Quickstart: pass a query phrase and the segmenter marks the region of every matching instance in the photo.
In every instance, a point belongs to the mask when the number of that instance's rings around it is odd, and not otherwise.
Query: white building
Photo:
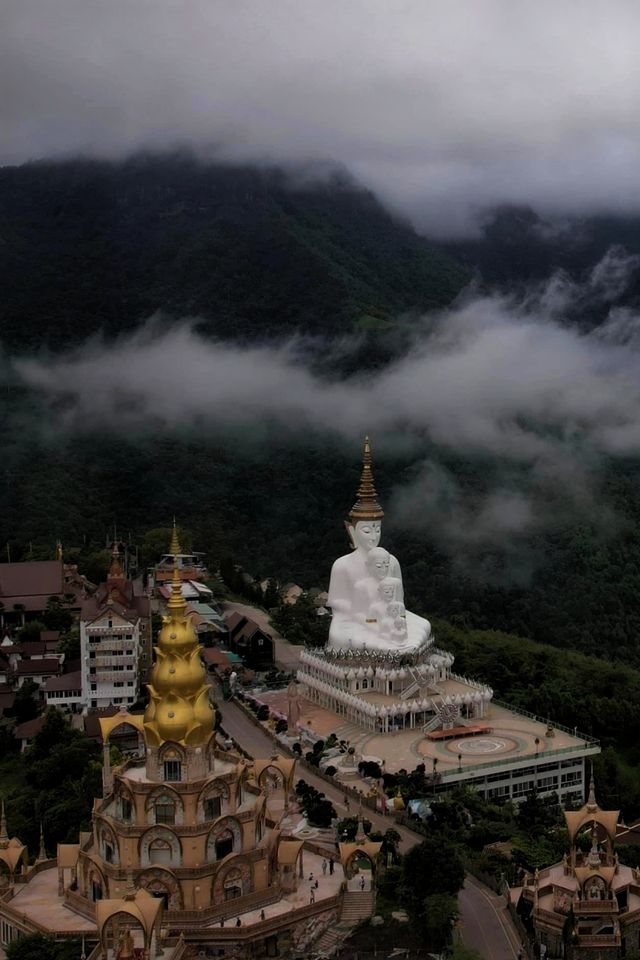
[[[149,669],[150,631],[150,602],[148,596],[136,594],[133,583],[125,578],[115,552],[106,583],[101,585],[93,596],[83,604],[80,625],[82,689],[83,706],[103,708],[112,704],[130,706],[138,699],[141,682],[145,680]]]

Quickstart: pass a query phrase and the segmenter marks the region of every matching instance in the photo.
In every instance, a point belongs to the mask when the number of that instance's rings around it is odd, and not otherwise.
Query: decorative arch
[[[161,824],[168,825],[172,823],[179,824],[184,823],[184,807],[182,798],[177,791],[167,784],[163,784],[151,792],[146,801],[145,808],[147,824]],[[158,807],[168,808],[172,803],[174,808],[174,819],[170,820],[169,810],[161,811]]]
[[[197,809],[197,816],[198,822],[205,822],[217,819],[218,817],[227,815],[229,810],[230,796],[230,790],[228,785],[222,779],[216,779],[205,786],[202,790],[198,798]],[[208,804],[208,801],[216,801],[220,802]]]
[[[152,867],[141,873],[137,879],[137,885],[156,897],[162,898],[166,909],[175,910],[183,910],[183,896],[180,884],[172,872],[161,867]]]
[[[252,891],[252,874],[250,864],[243,859],[235,858],[219,870],[214,878],[212,889],[212,898],[215,905],[230,899],[235,899],[240,896],[245,896]]]
[[[139,848],[141,866],[146,867],[161,864],[165,866],[176,867],[182,864],[182,850],[180,841],[177,835],[165,826],[156,825],[145,832],[140,839]]]
[[[109,825],[101,821],[98,821],[97,828],[98,849],[103,860],[108,863],[119,865],[120,861],[118,841],[116,835]]]
[[[207,861],[211,862],[223,859],[231,854],[237,854],[242,852],[242,829],[238,821],[233,817],[225,817],[217,821],[207,837],[206,852]]]
[[[136,810],[134,797],[130,790],[119,780],[117,780],[115,789],[116,799],[116,818],[124,822],[131,823],[136,823]]]
[[[85,870],[85,896],[90,900],[95,901],[103,899],[108,896],[108,886],[106,878],[99,866],[95,862],[90,860]]]
[[[600,900],[607,898],[607,885],[605,881],[601,876],[595,874],[590,877],[587,877],[583,885],[583,896],[585,899]]]
[[[187,754],[184,748],[179,744],[172,741],[168,741],[163,743],[158,752],[158,760],[159,764],[163,769],[163,778],[164,782],[177,782],[182,781],[187,759]]]

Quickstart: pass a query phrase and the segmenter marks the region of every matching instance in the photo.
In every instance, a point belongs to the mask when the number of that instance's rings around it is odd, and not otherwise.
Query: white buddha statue
[[[368,438],[364,439],[363,468],[357,499],[345,523],[353,546],[353,551],[335,561],[332,568],[327,605],[333,610],[329,638],[329,647],[334,650],[361,649],[380,651],[412,652],[428,641],[431,628],[427,620],[409,612],[401,613],[397,607],[391,613],[387,608],[390,603],[400,604],[404,611],[402,578],[400,566],[396,558],[379,546],[383,513],[377,499],[371,467],[371,453]],[[401,630],[400,618],[405,619],[406,631]]]

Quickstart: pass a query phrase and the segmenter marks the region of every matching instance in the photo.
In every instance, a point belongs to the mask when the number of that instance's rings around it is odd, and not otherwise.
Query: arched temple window
[[[176,867],[181,865],[182,855],[180,842],[177,836],[166,827],[156,826],[147,831],[140,840],[140,854],[141,866],[145,867],[154,864],[159,864]]]
[[[155,822],[158,824],[166,824],[173,825],[176,821],[176,805],[173,799],[166,795],[160,795],[155,801],[154,807],[155,815]]]
[[[213,861],[220,860],[232,853],[239,853],[242,848],[242,835],[240,825],[231,817],[218,822],[209,835],[207,841],[207,861]]]

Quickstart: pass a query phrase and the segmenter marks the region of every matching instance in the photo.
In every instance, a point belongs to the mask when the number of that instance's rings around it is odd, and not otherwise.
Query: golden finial
[[[591,772],[589,791],[586,807],[589,812],[594,812],[598,810],[598,805],[595,796],[595,784],[593,774]]]
[[[374,520],[382,520],[384,513],[378,501],[373,478],[371,449],[368,436],[364,438],[363,453],[363,465],[359,488],[357,494],[357,499],[350,512],[348,519],[352,525],[359,521]]]
[[[182,554],[182,548],[178,537],[176,521],[175,515],[173,519],[172,535],[170,543],[169,550],[170,555],[175,556]]]
[[[178,566],[174,566],[171,588],[171,595],[167,605],[172,615],[179,616],[184,616],[187,605],[182,592],[182,580]]]

